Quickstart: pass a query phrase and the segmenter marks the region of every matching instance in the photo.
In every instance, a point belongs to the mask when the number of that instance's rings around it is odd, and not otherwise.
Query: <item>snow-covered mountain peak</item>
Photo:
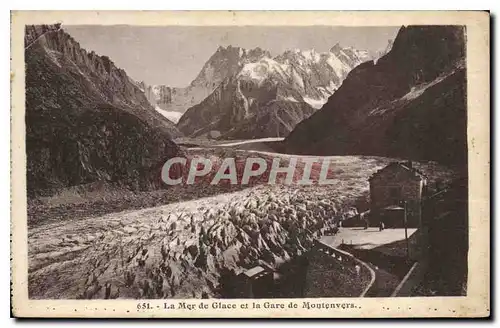
[[[351,48],[343,48],[337,45],[337,52],[319,52],[314,49],[301,50],[297,49],[288,50],[277,56],[271,58],[270,53],[259,48],[251,50],[238,50],[237,69],[236,73],[228,76],[210,95],[199,104],[190,108],[179,120],[178,126],[186,135],[201,136],[213,131],[218,131],[222,136],[230,138],[248,138],[286,135],[301,121],[323,106],[331,95],[337,90],[348,73],[356,66],[369,59],[368,53]],[[226,47],[219,52],[227,51]]]
[[[351,69],[365,61],[371,59],[367,52],[358,50],[351,47],[344,48],[337,44],[330,51],[324,52],[319,52],[315,49],[294,49],[286,50],[282,54],[272,57],[270,52],[259,47],[251,49],[231,46],[219,46],[203,67],[198,75],[187,88],[172,88],[164,86],[153,86],[145,92],[150,101],[159,111],[170,119],[176,120],[179,115],[171,111],[183,113],[189,108],[201,103],[204,99],[215,93],[211,106],[222,100],[218,98],[222,92],[227,101],[238,98],[246,104],[243,117],[247,117],[249,113],[265,107],[271,100],[291,101],[302,104],[306,103],[314,109],[320,108],[340,85]],[[226,85],[217,92],[218,87],[222,84]],[[188,133],[193,132],[187,129]]]

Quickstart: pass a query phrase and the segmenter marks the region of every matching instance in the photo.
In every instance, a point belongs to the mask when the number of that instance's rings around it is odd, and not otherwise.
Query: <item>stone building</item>
[[[273,275],[272,271],[262,266],[256,266],[252,268],[247,270],[239,275],[240,284],[239,288],[240,290],[239,294],[244,298],[264,298],[269,297],[272,292],[273,284],[274,284]]]
[[[369,180],[370,186],[370,221],[371,225],[377,224],[382,220],[386,227],[404,227],[405,205],[406,202],[406,212],[407,226],[417,228],[421,226],[421,216],[422,200],[426,191],[427,183],[427,177],[422,173],[413,167],[412,162],[394,162],[388,165],[371,176]]]

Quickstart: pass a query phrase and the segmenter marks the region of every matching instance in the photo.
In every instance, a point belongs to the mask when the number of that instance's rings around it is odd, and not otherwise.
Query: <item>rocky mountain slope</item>
[[[146,189],[156,177],[156,169],[168,158],[177,154],[180,150],[170,139],[181,135],[175,126],[152,108],[143,93],[122,69],[117,68],[109,58],[85,50],[70,36],[57,26],[26,26],[25,35],[26,97],[26,139],[28,192],[37,192],[101,180],[110,181],[124,181]]]
[[[327,100],[330,95],[338,88],[351,69],[370,58],[367,52],[343,47],[337,44],[329,52],[319,53],[313,50],[304,51],[291,50],[273,58],[267,53],[259,52],[258,60],[248,61],[239,61],[240,65],[232,68],[232,72],[237,68],[236,72],[224,79],[210,95],[198,105],[191,107],[181,118],[178,124],[179,129],[187,135],[202,136],[215,130],[225,138],[251,138],[285,136],[292,130],[297,123],[308,117]],[[239,50],[244,54],[246,50]]]
[[[430,159],[452,164],[462,164],[467,162],[467,138],[466,85],[464,28],[454,26],[434,26],[430,27],[410,26],[401,28],[390,51],[376,62],[370,61],[360,65],[350,72],[340,88],[329,99],[323,108],[298,125],[285,141],[286,150],[293,153],[310,154],[357,154],[395,156],[417,159]]]
[[[386,46],[383,50],[377,52],[376,56],[373,56],[377,59],[381,58],[382,57],[388,53],[392,48],[394,41],[395,40],[389,39]],[[374,60],[375,62],[377,61],[375,60]]]

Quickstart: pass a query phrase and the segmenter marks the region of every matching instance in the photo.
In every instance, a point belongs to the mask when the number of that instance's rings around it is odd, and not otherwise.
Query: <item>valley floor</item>
[[[120,192],[103,200],[99,193],[91,197],[75,192],[33,201],[28,237],[29,277],[29,296],[35,298],[198,298],[205,296],[217,297],[221,286],[220,275],[221,270],[230,270],[236,274],[254,265],[277,267],[304,252],[311,246],[318,230],[328,224],[334,217],[348,212],[360,201],[366,204],[369,176],[392,159],[360,156],[334,156],[332,166],[336,168],[335,183],[327,186],[259,185],[240,190],[204,189],[194,185],[192,189],[158,191],[122,197]],[[433,163],[421,164],[439,176],[450,177],[454,173]],[[133,206],[148,208],[138,209]]]

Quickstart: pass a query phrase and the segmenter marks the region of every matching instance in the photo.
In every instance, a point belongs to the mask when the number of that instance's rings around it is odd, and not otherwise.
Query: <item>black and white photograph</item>
[[[265,300],[266,308],[282,307],[272,299],[299,300],[299,308],[358,307],[353,301],[363,298],[467,297],[471,292],[470,236],[471,218],[471,159],[470,126],[469,75],[469,26],[462,24],[392,24],[388,19],[385,25],[208,25],[72,24],[66,20],[24,25],[24,129],[27,282],[28,300],[162,300],[166,310],[172,300],[206,300],[213,309],[224,309],[227,300]],[[150,302],[138,303],[137,311],[150,308]]]

